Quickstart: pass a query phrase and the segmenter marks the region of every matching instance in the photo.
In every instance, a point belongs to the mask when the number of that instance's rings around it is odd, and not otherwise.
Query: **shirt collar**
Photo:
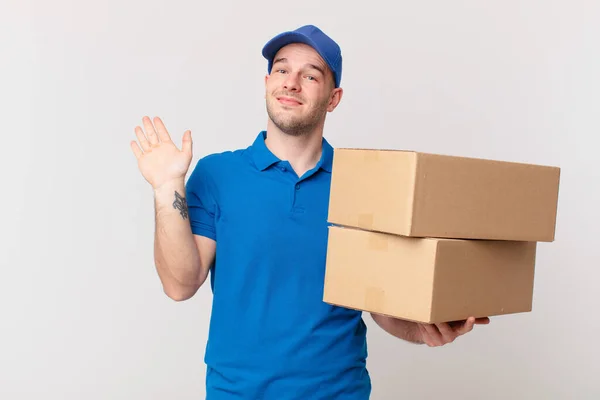
[[[251,148],[252,150],[252,155],[254,162],[256,166],[259,170],[263,171],[272,165],[280,161],[267,147],[265,143],[266,135],[266,131],[261,131],[256,138]]]
[[[272,165],[281,161],[281,160],[270,151],[266,145],[265,140],[267,135],[266,131],[261,131],[256,138],[252,146],[252,155],[254,163],[259,170],[264,171]],[[322,155],[315,168],[320,168],[330,173],[332,172],[333,155],[334,151],[333,147],[329,144],[325,138],[322,138]]]

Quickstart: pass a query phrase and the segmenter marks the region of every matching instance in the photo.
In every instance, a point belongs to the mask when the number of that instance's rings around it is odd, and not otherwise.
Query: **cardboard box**
[[[330,226],[323,301],[330,304],[426,323],[446,322],[466,319],[470,316],[481,317],[532,311],[532,304],[536,242],[463,240],[432,238],[414,238],[342,227]]]
[[[559,186],[560,168],[554,167],[395,150],[346,149],[336,148],[334,154],[328,222],[335,224],[413,237],[530,241],[549,242],[554,241]]]

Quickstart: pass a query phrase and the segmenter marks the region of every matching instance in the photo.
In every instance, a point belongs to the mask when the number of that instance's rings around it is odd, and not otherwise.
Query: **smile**
[[[298,106],[302,104],[298,101],[292,98],[284,97],[278,97],[277,100],[282,104],[290,106]]]

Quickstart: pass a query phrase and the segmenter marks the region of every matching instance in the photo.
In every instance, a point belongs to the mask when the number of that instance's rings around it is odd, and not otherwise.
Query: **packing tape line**
[[[366,162],[375,162],[379,161],[379,151],[375,150],[367,150],[363,152],[363,160]]]
[[[374,287],[367,287],[364,298],[365,308],[368,310],[381,312],[385,304],[385,293],[382,288]]]
[[[388,251],[388,244],[389,238],[380,233],[372,232],[369,233],[368,246],[369,250],[382,251]]]
[[[358,217],[358,226],[361,228],[368,229],[372,229],[373,225],[373,214],[371,213],[367,213],[363,214],[359,214]]]

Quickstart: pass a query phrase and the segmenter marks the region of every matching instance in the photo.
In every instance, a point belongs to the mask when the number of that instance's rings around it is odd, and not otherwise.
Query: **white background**
[[[492,323],[440,349],[411,345],[385,334],[364,314],[369,327],[369,361],[374,399],[600,399],[599,367],[599,203],[598,137],[600,132],[600,2],[592,0],[462,1],[215,1],[2,1],[0,12],[0,97],[1,245],[0,399],[37,399],[201,399],[204,394],[204,352],[211,302],[209,285],[188,302],[174,303],[163,294],[153,263],[153,202],[151,189],[141,176],[128,144],[143,115],[162,117],[178,145],[185,129],[192,129],[195,161],[208,153],[248,146],[265,124],[262,45],[276,33],[310,23],[317,24],[341,44],[344,56],[344,99],[326,124],[326,136],[335,147],[376,147],[406,149],[561,166],[562,170],[556,242],[539,244],[533,313],[492,318]]]

